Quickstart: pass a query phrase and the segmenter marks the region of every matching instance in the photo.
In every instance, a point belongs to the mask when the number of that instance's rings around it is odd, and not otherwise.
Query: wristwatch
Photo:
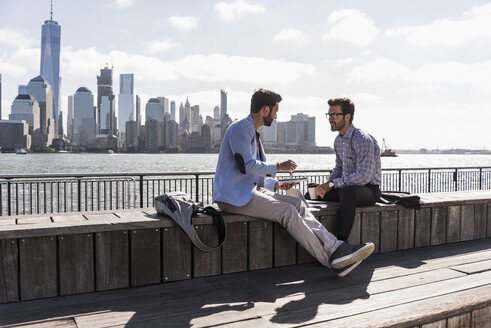
[[[334,184],[331,180],[328,184],[329,188],[331,188],[331,190],[334,186]]]

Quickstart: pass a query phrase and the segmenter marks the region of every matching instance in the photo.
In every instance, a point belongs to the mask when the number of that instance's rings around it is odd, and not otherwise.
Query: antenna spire
[[[53,18],[53,0],[51,0],[51,8],[50,15],[51,17],[50,19],[52,22]]]

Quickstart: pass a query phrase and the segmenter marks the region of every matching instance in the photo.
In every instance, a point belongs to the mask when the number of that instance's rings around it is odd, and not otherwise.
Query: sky
[[[149,97],[163,96],[175,101],[178,107],[188,96],[191,105],[199,105],[203,116],[212,115],[214,107],[220,104],[220,88],[228,91],[228,112],[232,119],[240,119],[249,114],[250,99],[254,90],[262,87],[276,91],[283,97],[278,114],[278,121],[288,121],[293,114],[304,113],[316,117],[316,143],[321,146],[332,146],[336,133],[331,131],[325,114],[328,110],[327,99],[348,96],[355,104],[354,124],[395,149],[447,148],[491,149],[491,1],[475,0],[348,0],[344,1],[324,0],[215,0],[155,0],[54,0],[53,18],[61,25],[61,106],[66,118],[67,98],[83,85],[96,94],[96,77],[106,64],[113,68],[113,88],[115,94],[119,93],[119,74],[131,73],[135,74],[135,93],[142,97],[142,111]],[[39,74],[40,64],[41,25],[50,17],[50,0],[0,0],[0,73],[2,77],[2,119],[7,118],[19,84],[26,84]]]

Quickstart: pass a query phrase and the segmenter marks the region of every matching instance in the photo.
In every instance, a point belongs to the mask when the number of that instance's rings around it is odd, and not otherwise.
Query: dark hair
[[[355,106],[353,102],[348,98],[333,98],[328,100],[329,107],[330,106],[335,106],[340,105],[342,110],[343,115],[344,114],[350,114],[350,124],[353,120],[355,110]]]
[[[270,90],[260,89],[255,91],[251,99],[251,104],[250,113],[258,113],[264,106],[268,106],[273,107],[277,103],[281,102],[282,98],[280,95]]]

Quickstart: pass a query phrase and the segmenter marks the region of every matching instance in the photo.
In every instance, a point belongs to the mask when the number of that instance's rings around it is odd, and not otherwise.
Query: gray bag
[[[160,195],[155,198],[155,206],[156,210],[159,214],[167,216],[174,220],[180,228],[184,231],[195,246],[202,251],[207,252],[212,252],[221,246],[225,240],[226,234],[226,225],[221,213],[211,206],[204,207],[203,204],[195,201],[187,194],[183,192],[173,192]],[[218,245],[214,247],[206,245],[200,240],[192,223],[192,217],[199,213],[203,213],[211,216],[217,229],[219,240]]]

